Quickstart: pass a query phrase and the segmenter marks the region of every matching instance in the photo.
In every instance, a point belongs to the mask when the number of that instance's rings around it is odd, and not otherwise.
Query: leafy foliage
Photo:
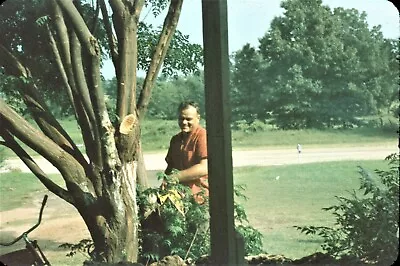
[[[207,224],[207,216],[203,214],[208,213],[208,204],[198,204],[195,200],[187,186],[173,183],[169,178],[163,174],[159,174],[158,178],[167,180],[164,188],[151,188],[144,191],[140,196],[140,205],[143,210],[141,220],[142,228],[141,232],[142,246],[141,256],[146,260],[154,261],[162,258],[167,255],[178,255],[183,258],[196,258],[201,254],[207,253],[209,246],[209,235],[206,233],[208,229],[203,227]],[[161,202],[162,197],[166,200]],[[191,245],[192,241],[195,244]]]
[[[201,194],[199,196],[205,201],[201,204],[198,203],[188,187],[183,185],[174,183],[168,176],[160,173],[158,177],[166,181],[162,188],[151,188],[146,190],[140,195],[141,217],[142,231],[141,229],[142,248],[141,253],[143,261],[153,261],[158,260],[167,255],[178,255],[186,260],[190,260],[194,261],[201,256],[209,253],[210,245],[209,218],[208,212],[209,210],[208,198]],[[261,252],[262,248],[262,237],[261,233],[249,225],[245,211],[241,205],[235,203],[235,222],[237,231],[245,238],[245,254],[255,254]],[[236,187],[235,192],[237,197],[245,198],[243,193],[244,187]],[[159,200],[164,198],[168,198],[162,203]]]
[[[203,61],[202,56],[202,50],[201,46],[197,44],[193,44],[189,42],[189,36],[183,34],[178,30],[176,30],[165,59],[163,63],[162,72],[163,75],[169,77],[176,77],[180,74],[187,75],[194,73],[198,74]],[[140,22],[138,30],[138,66],[140,70],[148,70],[151,60],[149,59],[152,57],[162,29],[160,28],[154,28],[153,25]]]
[[[267,112],[267,103],[269,91],[267,86],[264,85],[266,81],[265,76],[266,62],[262,60],[261,55],[252,47],[247,43],[241,50],[236,52],[233,57],[231,85],[232,111],[233,120],[246,120],[251,123],[256,119],[264,119],[268,117]]]
[[[58,246],[64,249],[68,249],[71,251],[65,256],[69,257],[72,257],[78,253],[76,252],[78,252],[85,255],[88,258],[92,258],[93,254],[94,244],[92,240],[90,239],[82,239],[82,240],[77,243],[78,244],[64,243]]]
[[[27,109],[16,88],[19,84],[20,80],[16,78],[9,76],[3,75],[5,74],[0,73],[0,95],[2,99],[3,99],[19,113],[23,115],[27,113]]]
[[[261,39],[258,51],[247,44],[234,55],[232,78],[232,94],[234,119],[244,119],[250,122],[255,119],[274,118],[274,123],[279,127],[285,129],[339,127],[349,127],[357,123],[354,117],[377,114],[388,109],[397,101],[398,87],[396,82],[399,74],[398,62],[395,60],[399,50],[399,43],[394,40],[384,39],[379,26],[369,29],[365,14],[353,9],[336,8],[332,10],[327,6],[323,5],[321,0],[287,0],[280,3],[284,11],[283,16],[275,17],[271,23],[271,27]]]
[[[359,191],[364,195],[360,196],[355,190],[351,193],[349,198],[343,197],[337,197],[339,204],[329,207],[323,209],[326,211],[331,211],[336,218],[336,224],[339,226],[334,228],[323,226],[296,226],[297,229],[304,233],[314,235],[318,235],[322,237],[324,241],[322,248],[329,254],[338,257],[349,255],[368,261],[384,263],[395,261],[398,255],[399,241],[399,154],[392,154],[385,159],[389,161],[390,169],[386,171],[378,170],[375,171],[380,179],[375,178],[360,167],[360,179],[361,183]]]
[[[238,120],[233,122],[231,127],[234,131],[235,130],[247,133],[251,133],[267,131],[267,130],[271,129],[271,125],[268,124],[258,119],[257,119],[249,123],[248,121],[244,120]]]
[[[182,77],[170,80],[162,80],[157,83],[153,91],[151,104],[149,104],[148,113],[151,117],[164,119],[175,120],[177,116],[177,107],[179,103],[185,100],[191,100],[195,101],[199,104],[202,116],[205,117],[204,112],[205,108],[204,91],[204,84],[202,76],[192,75],[187,77]]]
[[[261,233],[256,229],[250,225],[246,214],[245,210],[241,204],[238,204],[236,199],[234,203],[235,227],[236,231],[241,234],[243,238],[245,243],[244,248],[245,255],[254,255],[262,253],[263,249],[262,239],[263,237]],[[245,185],[236,185],[234,189],[234,193],[236,197],[243,200],[248,200],[244,193],[245,189]]]

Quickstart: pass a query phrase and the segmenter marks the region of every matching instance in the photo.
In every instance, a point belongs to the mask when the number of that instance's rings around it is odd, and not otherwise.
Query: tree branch
[[[62,59],[55,40],[51,30],[50,29],[48,24],[46,24],[47,31],[50,43],[50,46],[53,52],[57,66],[61,75],[64,85],[66,89],[69,100],[72,106],[76,113],[76,108],[74,102],[71,86],[69,85],[68,80],[67,74],[64,67]]]
[[[106,31],[107,37],[108,42],[111,55],[111,58],[114,66],[116,69],[118,57],[117,42],[116,38],[113,33],[112,28],[109,17],[106,5],[104,0],[97,0],[100,5],[101,10],[103,19],[104,26]]]
[[[28,155],[24,149],[16,142],[10,133],[1,127],[0,134],[5,141],[7,147],[14,151],[16,155],[20,158],[31,171],[41,182],[47,189],[61,198],[73,205],[74,201],[72,197],[69,192],[58,185],[51,180],[42,170],[35,162],[32,157]]]
[[[100,5],[99,1],[96,1],[96,5],[95,16],[93,18],[91,30],[92,34],[96,34],[95,33],[98,27],[99,19],[100,9]]]
[[[99,134],[101,145],[101,156],[103,164],[109,169],[114,169],[120,164],[114,138],[114,129],[109,118],[101,85],[100,62],[101,51],[97,41],[92,35],[89,30],[83,19],[72,2],[72,1],[55,0],[68,17],[71,24],[84,50],[84,53],[89,56],[89,64],[86,66],[89,74],[87,75],[88,85],[90,89],[90,96],[96,118],[96,123],[98,126]]]
[[[98,127],[91,100],[88,85],[87,85],[85,72],[82,61],[82,53],[80,44],[74,32],[71,32],[71,55],[72,67],[74,75],[75,82],[77,90],[77,97],[82,104],[83,110],[77,113],[80,117],[85,118],[82,122],[84,126],[82,131],[82,135],[87,137],[86,146],[87,153],[91,161],[92,161],[97,165],[101,166],[101,151]]]
[[[137,30],[139,17],[144,4],[143,0],[131,2],[127,1],[123,3],[120,1],[111,1],[110,4],[114,12],[113,19],[115,30],[117,34],[118,44],[118,52],[119,56],[118,61],[115,67],[117,75],[117,86],[118,90],[117,95],[117,114],[120,120],[124,118],[129,113],[135,113],[136,93],[137,60]]]
[[[6,74],[13,75],[11,76],[19,77],[21,76],[25,78],[31,77],[31,74],[29,70],[24,66],[0,43],[0,65],[4,67]]]
[[[98,137],[99,134],[96,125],[93,108],[91,106],[90,99],[87,92],[85,97],[81,97],[78,90],[83,84],[74,76],[82,72],[76,71],[79,69],[77,61],[76,56],[81,59],[80,48],[78,53],[76,50],[76,36],[72,28],[70,31],[72,37],[70,38],[63,14],[59,6],[55,1],[51,1],[51,5],[53,14],[53,19],[52,21],[58,37],[58,42],[61,53],[61,63],[66,73],[68,86],[71,90],[72,105],[74,106],[75,115],[80,127],[87,154],[91,162],[93,162],[100,167],[102,163]]]
[[[20,92],[27,106],[36,122],[45,135],[51,139],[67,152],[75,157],[83,166],[87,166],[86,160],[71,138],[54,117],[51,113],[40,95],[36,86],[30,81],[21,84],[20,88]],[[0,56],[1,62],[6,62],[3,66],[6,70],[11,68],[10,72],[14,73],[17,78],[21,76],[27,79],[30,78],[30,71],[15,57],[10,53],[0,44]]]
[[[138,104],[139,119],[142,120],[147,110],[151,95],[151,89],[154,84],[158,74],[161,68],[163,60],[164,60],[169,47],[170,42],[175,32],[178,22],[182,6],[183,0],[171,0],[171,1],[168,13],[164,21],[162,33],[161,34],[158,43],[154,52],[150,66],[145,78],[141,92],[139,97]]]
[[[78,95],[89,118],[90,123],[89,124],[92,128],[96,126],[95,118],[93,108],[91,107],[91,103],[88,86],[87,85],[85,73],[82,60],[82,53],[80,44],[77,38],[75,33],[71,31],[70,35],[71,45],[71,59],[73,72],[76,86],[77,90],[77,95]],[[95,135],[96,135],[96,132],[91,132]]]
[[[83,166],[73,157],[62,149],[50,139],[31,125],[4,102],[4,100],[0,99],[0,126],[3,130],[7,130],[10,134],[15,136],[24,143],[44,157],[58,169],[66,182],[67,188],[73,195],[76,190],[83,191],[90,193],[94,191],[93,186],[89,179],[86,178],[85,170]]]

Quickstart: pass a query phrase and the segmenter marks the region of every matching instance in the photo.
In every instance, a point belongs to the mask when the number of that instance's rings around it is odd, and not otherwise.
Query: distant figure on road
[[[301,145],[299,144],[297,144],[297,150],[299,154],[301,153],[302,149]]]
[[[298,158],[298,163],[300,163],[300,155],[302,151],[302,146],[299,144],[297,144]]]

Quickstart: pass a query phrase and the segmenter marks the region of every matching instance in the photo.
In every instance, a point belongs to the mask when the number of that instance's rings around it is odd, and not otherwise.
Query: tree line
[[[399,67],[398,63],[399,41],[384,38],[379,26],[368,27],[365,12],[360,13],[355,9],[336,8],[332,10],[327,6],[322,5],[322,1],[316,0],[306,1],[283,1],[284,15],[273,19],[270,28],[260,40],[258,48],[246,45],[234,55],[232,78],[234,117],[265,119],[270,118],[279,128],[320,128],[337,126],[355,123],[357,117],[377,114],[389,111],[398,101],[398,87]]]
[[[398,84],[399,68],[397,60],[400,45],[397,41],[384,38],[379,26],[369,27],[366,20],[366,14],[353,9],[336,8],[332,10],[318,1],[286,1],[281,4],[285,10],[284,15],[274,19],[269,30],[260,38],[258,48],[247,44],[231,55],[231,96],[232,122],[243,121],[250,124],[256,120],[266,121],[284,129],[344,127],[359,123],[359,117],[398,112]],[[189,98],[197,101],[204,107],[204,82],[201,74],[187,76],[161,77],[155,85],[149,107],[148,116],[165,119],[176,119],[176,107],[180,101]],[[111,85],[116,83],[110,80],[110,92],[114,91]]]
[[[358,117],[389,113],[398,114],[398,84],[399,69],[398,64],[399,42],[384,38],[379,25],[370,28],[366,20],[366,14],[355,9],[336,8],[332,10],[317,0],[311,1],[286,1],[281,4],[285,10],[284,15],[273,19],[269,30],[260,38],[258,48],[247,44],[231,55],[231,96],[232,122],[242,121],[249,124],[256,120],[271,123],[282,129],[321,128],[358,124]],[[179,33],[174,39],[174,45],[163,67],[163,74],[154,85],[147,113],[149,117],[165,119],[176,119],[176,107],[181,100],[192,99],[198,101],[204,113],[204,85],[202,73],[197,69],[202,60],[199,56],[199,47],[193,46],[188,49],[190,45],[184,35]],[[116,78],[106,80],[104,86],[109,99],[111,109],[117,98]],[[72,110],[67,100],[55,103],[49,100],[51,107],[59,116],[71,114]],[[141,43],[155,43],[156,31],[141,23]],[[42,67],[54,86],[45,90],[50,100],[58,92],[59,79],[49,74],[47,68]],[[22,111],[24,110],[17,97],[9,97],[10,101]],[[146,60],[140,60],[139,64],[143,70],[147,67]],[[149,46],[141,50],[140,58],[146,58],[144,51],[149,50]],[[137,86],[143,86],[144,78],[138,77]],[[11,87],[4,76],[3,89]],[[15,94],[15,90],[8,90],[8,96]],[[178,63],[185,67],[178,72]],[[199,57],[192,61],[187,58]]]

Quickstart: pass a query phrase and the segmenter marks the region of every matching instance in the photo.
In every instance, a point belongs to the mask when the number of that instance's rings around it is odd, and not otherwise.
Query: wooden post
[[[235,232],[234,223],[234,209],[233,186],[231,133],[230,128],[230,118],[231,112],[229,96],[229,62],[228,39],[227,10],[227,0],[202,0],[203,37],[204,51],[205,77],[206,120],[207,132],[208,164],[208,171],[210,187],[210,217],[211,239],[211,257],[213,265],[244,265],[243,248],[243,241],[237,241],[238,237]]]

